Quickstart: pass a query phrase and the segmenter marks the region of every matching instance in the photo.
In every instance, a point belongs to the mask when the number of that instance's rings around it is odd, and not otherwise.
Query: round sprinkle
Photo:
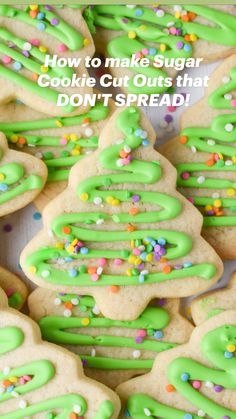
[[[3,230],[6,234],[7,233],[11,232],[13,228],[12,225],[8,224],[6,224],[3,226]]]
[[[172,384],[168,384],[166,387],[166,391],[169,393],[176,391],[175,388]]]
[[[21,63],[16,61],[15,63],[14,61],[12,68],[13,66],[13,69],[17,71],[21,70],[22,66],[22,64]]]
[[[233,124],[229,123],[227,124],[226,124],[224,128],[225,128],[225,131],[230,132],[232,132],[234,128]]]
[[[74,407],[73,405],[73,411],[77,414],[79,414],[81,411],[81,407],[79,405],[75,405]]]
[[[41,31],[44,31],[46,27],[46,25],[42,22],[41,22],[37,24],[37,29]]]
[[[54,301],[54,305],[59,306],[61,303],[61,299],[59,298],[55,298]]]
[[[187,373],[183,373],[181,376],[181,380],[185,382],[186,382],[190,379],[190,375]]]
[[[199,417],[205,417],[205,412],[202,410],[198,410],[198,413],[197,413]]]
[[[151,415],[151,413],[149,409],[148,408],[144,408],[144,414],[148,417],[152,416]]]
[[[35,212],[33,215],[33,219],[35,220],[39,220],[43,217],[42,216],[40,212]]]
[[[199,184],[203,184],[205,181],[205,177],[201,175],[201,177],[200,175],[197,179],[197,181]]]
[[[30,42],[25,42],[23,45],[23,49],[26,51],[30,51],[32,48],[32,46]]]
[[[236,350],[236,346],[234,344],[231,344],[227,345],[227,351],[230,352],[235,352]]]
[[[88,318],[84,318],[81,320],[81,324],[84,326],[88,326],[90,323],[90,319]]]
[[[66,318],[71,317],[72,313],[71,310],[68,309],[64,310],[64,314],[63,312],[64,317],[68,317]]]
[[[26,401],[22,399],[22,400],[19,401],[19,408],[24,409],[27,407],[27,402]]]
[[[190,413],[186,413],[184,416],[184,419],[193,419],[193,417]]]
[[[136,359],[140,358],[141,354],[142,353],[138,350],[134,350],[136,351],[133,351],[133,357]]]
[[[50,271],[48,270],[44,270],[43,272],[42,270],[41,276],[44,278],[46,278],[50,276]]]
[[[57,26],[59,23],[58,19],[54,18],[52,18],[51,21],[51,25],[53,26]]]
[[[214,391],[218,393],[223,391],[223,387],[219,385],[215,385],[214,387]]]

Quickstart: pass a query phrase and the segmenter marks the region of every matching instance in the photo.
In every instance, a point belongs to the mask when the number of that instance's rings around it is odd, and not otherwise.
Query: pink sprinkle
[[[31,381],[32,377],[28,375],[24,375],[23,377],[25,381]]]
[[[233,99],[231,102],[231,106],[236,107],[236,99]]]
[[[38,47],[40,45],[40,41],[37,39],[32,39],[30,42],[32,45]]]
[[[201,382],[196,380],[192,382],[192,387],[196,389],[200,389],[201,387]]]
[[[189,179],[190,175],[190,173],[186,171],[187,172],[183,172],[181,175],[181,177],[184,181],[185,180]]]
[[[173,35],[175,35],[177,31],[178,30],[174,27],[172,27],[169,29],[169,33]]]
[[[118,266],[122,264],[123,263],[122,259],[117,259],[119,258],[115,259],[114,260],[114,264]]]
[[[143,56],[144,55],[148,55],[149,51],[147,48],[143,48],[142,51]]]
[[[123,165],[127,165],[130,164],[130,159],[129,158],[126,158],[122,159],[122,161]]]
[[[133,254],[137,256],[139,256],[141,252],[138,248],[134,248],[136,249],[133,249]]]
[[[190,197],[187,198],[190,203],[194,204],[194,198]]]
[[[20,385],[24,385],[25,383],[25,381],[23,377],[20,377],[19,380],[18,380]]]
[[[66,45],[64,44],[59,44],[58,47],[59,52],[61,52],[62,53],[67,51],[68,49]]]
[[[5,292],[7,296],[7,297],[11,297],[13,295],[14,291],[12,288],[9,288],[5,290]]]
[[[84,242],[78,241],[76,245],[76,246],[81,247],[83,247],[84,244],[82,243]]]
[[[139,329],[137,333],[138,336],[142,338],[145,338],[147,335],[146,330],[142,329]]]
[[[3,56],[2,58],[2,62],[7,65],[8,63],[9,65],[12,61],[11,57],[7,56]]]
[[[93,273],[95,274],[92,274],[91,278],[93,281],[97,281],[99,279],[99,275],[97,273]]]
[[[143,55],[139,52],[136,52],[135,54],[135,58],[141,58],[142,56]]]
[[[60,144],[65,145],[67,144],[67,139],[65,138],[61,138],[60,140]]]
[[[168,111],[170,112],[174,112],[176,109],[176,107],[174,106],[167,106]]]
[[[214,155],[214,159],[215,161],[219,160],[219,156],[216,152]]]
[[[107,262],[105,258],[100,258],[98,261],[100,266],[105,266]]]

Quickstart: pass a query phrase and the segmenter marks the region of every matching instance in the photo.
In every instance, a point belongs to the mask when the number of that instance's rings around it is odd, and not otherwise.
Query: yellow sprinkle
[[[131,240],[131,248],[133,249],[135,246],[135,241],[133,240]]]
[[[220,208],[222,205],[222,203],[220,199],[216,199],[213,203],[213,204],[216,208]]]
[[[60,120],[56,120],[55,122],[56,126],[61,127],[63,126],[63,124]]]
[[[129,267],[126,271],[126,273],[128,276],[132,276],[132,273],[130,268]]]
[[[75,148],[75,149],[72,150],[71,153],[72,156],[75,156],[80,154],[80,150],[79,150]]]
[[[59,249],[63,249],[64,248],[64,244],[61,242],[57,242],[59,243],[56,243],[55,247]]]
[[[133,263],[136,265],[138,265],[142,263],[142,260],[140,258],[136,258],[135,262]]]
[[[227,347],[227,351],[232,352],[230,353],[235,352],[236,348],[236,346],[233,344],[229,344]]]
[[[88,318],[82,318],[81,323],[83,326],[88,326],[90,322],[90,319]]]
[[[113,199],[112,203],[110,203],[114,206],[116,206],[120,205],[120,201],[117,199]]]
[[[63,137],[64,138],[67,140],[71,139],[70,138],[70,135],[68,134],[64,134]]]
[[[163,52],[166,51],[166,45],[164,44],[160,44],[160,48],[159,46],[160,50],[161,51]]]
[[[39,46],[39,51],[42,52],[47,52],[47,47],[46,47],[42,45]]]
[[[70,134],[70,140],[73,141],[77,141],[78,140],[78,136],[75,134]]]
[[[71,243],[72,246],[74,246],[78,243],[78,239],[74,239]]]
[[[152,254],[148,254],[146,257],[146,261],[150,262],[151,261],[153,260],[153,255]]]
[[[30,266],[29,268],[29,272],[32,273],[36,273],[37,269],[35,266]]]
[[[143,242],[144,245],[148,244],[149,242],[144,239]]]
[[[69,253],[74,253],[74,246],[70,245],[66,247],[66,251]]]
[[[80,197],[81,201],[85,201],[84,202],[88,200],[88,193],[85,192],[81,194]]]
[[[145,25],[140,25],[139,30],[143,31],[147,29],[147,26]]]
[[[42,65],[40,68],[41,68],[41,72],[43,73],[47,73],[49,69],[48,67]]]
[[[180,12],[176,11],[178,12],[175,12],[175,18],[179,19],[181,16]]]
[[[227,188],[226,194],[227,192],[227,196],[234,196],[235,194],[235,189],[231,188],[229,188],[228,190]]]
[[[223,160],[223,156],[222,153],[218,153],[219,158],[222,160]]]
[[[209,211],[213,209],[214,208],[210,205],[206,205],[205,208],[206,211]]]
[[[112,204],[112,203],[114,199],[112,196],[108,196],[106,199],[106,201],[108,204]]]
[[[19,137],[15,134],[13,134],[10,138],[11,142],[13,143],[17,143]]]
[[[128,33],[128,37],[131,39],[135,39],[136,37],[137,36],[135,31],[129,31]]]
[[[86,37],[83,41],[83,44],[86,48],[86,46],[90,45],[91,41],[87,38]]]
[[[3,173],[0,173],[0,181],[4,180],[5,176]]]
[[[233,163],[236,163],[236,156],[233,156],[232,159]]]
[[[193,42],[195,42],[197,40],[197,36],[195,34],[191,34],[190,36],[190,40]]]
[[[9,378],[9,381],[12,383],[14,383],[18,381],[18,378],[15,376],[13,376]]]
[[[30,9],[34,11],[38,10],[38,5],[30,5]]]
[[[132,255],[128,258],[128,262],[132,264],[134,264],[136,259],[136,257]]]

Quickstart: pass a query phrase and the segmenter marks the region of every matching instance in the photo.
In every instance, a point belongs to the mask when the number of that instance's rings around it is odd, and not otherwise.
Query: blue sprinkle
[[[156,241],[159,242],[157,243],[163,246],[166,244],[166,239],[162,238],[160,238]]]
[[[7,191],[8,187],[6,184],[2,183],[1,185],[0,183],[0,191],[4,192]]]
[[[156,245],[156,241],[154,240],[153,241],[152,239],[151,244],[153,247]]]
[[[21,63],[16,61],[17,62],[14,62],[12,67],[13,67],[14,70],[18,71],[22,68],[22,64]]]
[[[186,413],[184,416],[184,419],[193,419],[193,417],[190,413]]]
[[[78,273],[76,269],[74,268],[71,269],[67,272],[69,272],[69,276],[74,277],[76,277]]]
[[[139,127],[139,129],[136,129],[135,132],[135,136],[140,137],[142,133],[142,131]]]
[[[142,252],[139,257],[140,257],[141,260],[145,261],[146,260],[147,252]]]
[[[193,266],[194,265],[190,262],[185,262],[183,265],[184,268],[188,268]]]
[[[147,242],[151,243],[153,239],[154,238],[149,237],[145,237],[145,239],[143,239]]]
[[[148,134],[147,133],[146,131],[142,131],[141,136],[142,139],[146,139]]]
[[[136,9],[134,14],[136,15],[134,16],[142,16],[143,14],[144,13],[142,9]]]
[[[15,388],[13,384],[9,386],[8,386],[6,391],[8,392],[6,393],[11,393],[14,389]]]
[[[45,14],[43,12],[39,12],[37,15],[37,19],[39,20],[43,20],[45,18]]]
[[[163,332],[158,330],[158,332],[157,330],[154,334],[154,338],[159,339],[161,339],[163,336]]]
[[[192,48],[190,44],[185,44],[183,49],[185,49],[183,50],[187,52],[192,51]]]
[[[157,51],[157,49],[153,47],[152,46],[149,50],[149,54],[153,56],[156,55]]]
[[[224,353],[224,357],[228,359],[234,358],[232,357],[234,356],[233,353],[226,351]]]
[[[38,29],[42,31],[44,31],[46,27],[46,25],[42,22],[41,22],[37,24],[37,29]]]
[[[139,282],[142,283],[145,281],[145,276],[141,274],[139,276]]]
[[[124,412],[124,416],[126,417],[130,417],[129,411],[126,409]]]
[[[40,212],[35,212],[33,215],[33,219],[35,220],[39,220],[43,217],[42,216]]]
[[[80,252],[82,254],[87,254],[89,251],[90,250],[86,247],[81,247]]]
[[[150,144],[149,140],[145,139],[142,141],[142,145],[145,147],[149,146]]]
[[[181,380],[185,382],[186,382],[190,379],[190,375],[187,373],[183,373],[181,376]]]
[[[65,257],[65,262],[69,262],[73,261],[72,257]]]

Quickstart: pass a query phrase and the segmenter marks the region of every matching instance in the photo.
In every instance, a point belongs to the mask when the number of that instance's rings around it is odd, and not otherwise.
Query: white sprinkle
[[[199,410],[197,414],[198,414],[199,417],[205,417],[205,412],[203,410]]]
[[[118,159],[116,162],[116,164],[118,167],[122,167],[123,166],[123,162],[122,159]]]
[[[124,146],[124,150],[126,153],[130,153],[131,152],[131,148],[127,145]]]
[[[88,127],[88,128],[85,129],[85,133],[86,137],[91,137],[94,131],[93,130],[93,129]]]
[[[180,12],[182,10],[182,6],[178,5],[174,5],[174,11],[176,11]]]
[[[217,199],[221,196],[220,195],[218,192],[214,192],[212,195],[212,198]]]
[[[233,124],[229,123],[224,126],[226,127],[224,127],[227,132],[232,132],[234,128]]]
[[[159,8],[156,12],[157,17],[163,17],[165,14],[164,10],[160,9]]]
[[[10,369],[7,365],[5,368],[4,366],[3,373],[4,375],[8,375],[10,373]]]
[[[205,177],[204,176],[200,176],[197,178],[197,182],[200,184],[203,184],[205,181]]]
[[[140,358],[141,354],[142,353],[138,350],[134,350],[136,351],[133,351],[133,358],[136,358],[134,359]]]
[[[35,152],[35,157],[40,158],[38,159],[42,159],[43,155],[41,152],[37,152],[36,154]]]
[[[50,276],[50,271],[49,270],[45,270],[43,272],[42,270],[41,276],[44,278],[48,278],[46,277]]]
[[[149,271],[148,270],[144,270],[139,273],[142,275],[148,275]]]
[[[59,258],[58,257],[57,262],[59,265],[64,265],[65,263],[65,259],[61,258]]]
[[[182,13],[182,15],[187,15],[188,11],[187,13],[187,10],[183,10]]]
[[[49,237],[53,237],[53,233],[51,229],[48,230],[48,235]]]
[[[149,409],[148,408],[144,408],[144,414],[149,417],[150,415],[151,417],[151,413]]]
[[[95,197],[93,202],[94,202],[95,205],[100,205],[102,202],[102,198],[100,197]]]
[[[226,166],[232,166],[233,164],[232,160],[226,160],[225,163]]]
[[[72,313],[71,310],[67,309],[66,309],[63,314],[65,318],[66,317],[71,317]]]
[[[174,26],[174,22],[172,21],[171,21],[167,23],[167,27],[169,27]],[[169,32],[168,31],[168,33],[169,33]]]
[[[59,298],[55,298],[54,301],[54,305],[59,306],[61,303],[61,299]]]
[[[145,250],[145,246],[143,245],[141,245],[137,248],[142,251]]]
[[[74,306],[77,306],[79,303],[79,299],[77,298],[73,298],[72,297],[71,302]]]
[[[22,399],[22,400],[19,401],[19,406],[21,409],[25,409],[27,405],[27,402],[26,401]]]
[[[104,223],[104,219],[101,218],[97,220],[96,223],[98,225],[100,225]]]
[[[206,387],[209,388],[213,388],[214,384],[212,382],[208,381],[206,381],[205,384]]]
[[[81,411],[81,406],[77,405],[74,405],[73,408],[73,412],[77,414],[79,414]]]
[[[95,315],[99,315],[100,313],[100,309],[95,305],[92,310],[92,311]]]
[[[26,41],[23,45],[23,50],[28,51],[30,51],[32,47],[31,43],[27,42]]]
[[[97,274],[100,275],[101,275],[103,271],[103,267],[98,267],[97,270]]]
[[[207,144],[211,146],[214,146],[215,145],[215,141],[210,139],[208,141],[207,139]]]
[[[224,97],[226,100],[231,100],[232,98],[232,94],[225,94]]]
[[[136,5],[126,5],[126,7],[132,9],[136,7]]]
[[[94,357],[96,356],[96,350],[94,347],[91,351],[91,356]]]
[[[191,146],[191,151],[194,153],[196,153],[197,150],[195,146]]]
[[[225,75],[222,79],[222,82],[225,84],[229,82],[230,81],[230,77],[226,76]]]

